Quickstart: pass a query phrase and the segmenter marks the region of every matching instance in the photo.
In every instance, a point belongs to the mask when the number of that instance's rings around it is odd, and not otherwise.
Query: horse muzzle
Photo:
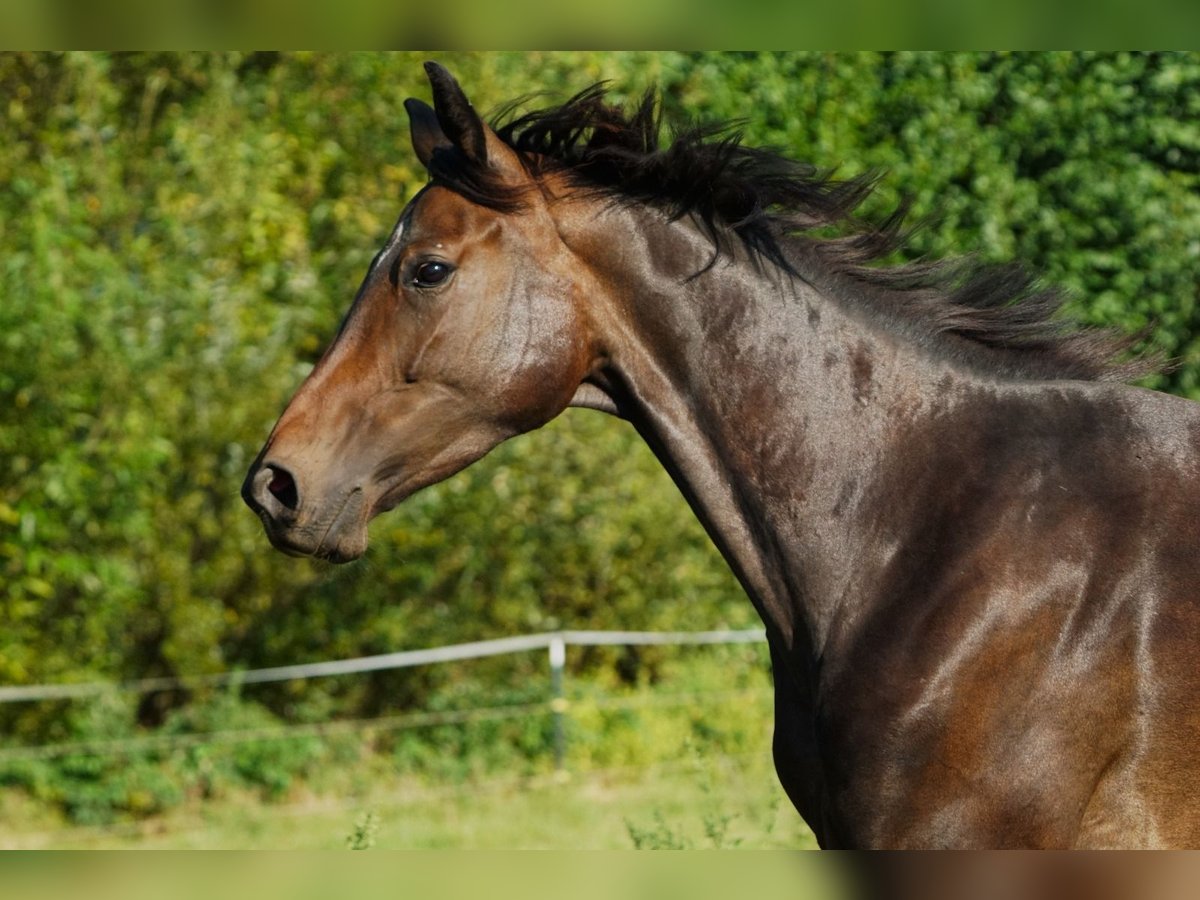
[[[258,515],[273,546],[288,555],[314,557],[337,563],[349,562],[363,555],[367,546],[367,520],[364,490],[355,486],[340,497],[316,499],[303,490],[299,481],[288,468],[278,463],[267,460],[254,464],[243,483],[241,493],[244,501]]]

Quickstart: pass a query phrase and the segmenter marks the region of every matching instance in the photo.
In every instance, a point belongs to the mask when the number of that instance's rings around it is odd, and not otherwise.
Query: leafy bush
[[[66,727],[59,744],[66,747],[52,754],[15,755],[0,760],[0,785],[21,788],[48,805],[59,807],[74,824],[97,825],[128,817],[139,818],[169,809],[191,796],[211,797],[235,790],[255,790],[266,799],[281,799],[298,778],[310,776],[318,766],[329,764],[333,749],[319,737],[276,733],[257,740],[223,741],[221,735],[209,736],[209,732],[277,731],[281,721],[262,707],[239,698],[236,693],[222,692],[197,700],[171,715],[154,734],[138,726],[134,695],[114,693],[78,705],[65,717]]]

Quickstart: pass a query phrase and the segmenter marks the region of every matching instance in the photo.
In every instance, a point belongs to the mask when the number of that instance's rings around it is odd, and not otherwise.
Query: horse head
[[[259,515],[273,544],[285,552],[347,562],[366,551],[368,521],[419,489],[460,471],[509,437],[536,428],[556,416],[577,397],[598,356],[580,300],[586,289],[583,269],[561,239],[549,206],[547,181],[532,174],[525,159],[482,121],[455,80],[440,65],[426,65],[435,105],[406,100],[414,152],[431,174],[431,181],[404,210],[388,242],[373,261],[338,334],[289,403],[244,481],[243,498]]]

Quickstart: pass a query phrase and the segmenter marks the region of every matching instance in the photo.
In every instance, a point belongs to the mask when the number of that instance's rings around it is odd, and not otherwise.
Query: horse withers
[[[866,228],[852,215],[872,186],[865,179],[839,181],[710,129],[682,132],[664,149],[652,97],[629,113],[610,106],[598,87],[494,129],[483,122],[445,69],[427,64],[435,105],[407,100],[414,152],[431,175],[372,264],[337,337],[288,405],[248,475],[242,492],[281,551],[346,562],[365,552],[368,521],[419,489],[463,469],[505,439],[541,426],[571,406],[600,409],[629,421],[656,453],[739,578],[766,625],[776,686],[774,756],[782,785],[823,846],[1200,846],[1200,610],[1200,472],[1200,406],[1123,384],[1142,370],[1122,360],[1128,344],[1105,333],[1063,330],[1057,293],[1039,289],[1019,268],[873,264],[903,240],[897,219]]]

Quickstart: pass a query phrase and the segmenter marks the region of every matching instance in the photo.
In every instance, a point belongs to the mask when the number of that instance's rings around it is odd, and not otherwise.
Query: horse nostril
[[[272,466],[267,467],[273,475],[267,486],[268,491],[286,508],[293,511],[297,509],[299,502],[298,490],[294,479],[286,470]]]

